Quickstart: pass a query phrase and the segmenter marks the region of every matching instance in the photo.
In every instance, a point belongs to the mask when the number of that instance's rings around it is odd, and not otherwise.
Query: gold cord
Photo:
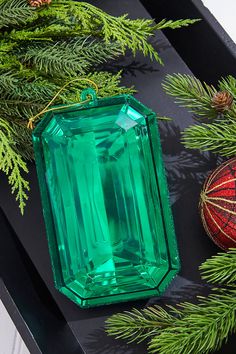
[[[49,108],[50,106],[64,89],[70,84],[73,82],[78,81],[85,81],[89,83],[95,87],[95,90],[97,94],[98,92],[98,88],[97,84],[93,81],[89,79],[85,78],[77,78],[79,79],[74,79],[68,82],[59,89],[59,90],[51,100],[39,113],[34,116],[29,118],[27,126],[27,128],[33,130],[35,120],[43,114],[50,111],[56,111],[56,110],[65,108],[72,107],[78,104],[78,103],[83,104],[90,101],[91,99],[92,98],[86,99],[86,100],[71,104],[67,104],[63,106],[57,107]]]

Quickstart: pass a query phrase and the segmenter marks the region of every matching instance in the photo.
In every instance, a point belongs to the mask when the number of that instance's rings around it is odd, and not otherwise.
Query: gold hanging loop
[[[58,107],[49,108],[51,105],[60,94],[67,86],[76,81],[85,81],[94,86],[97,95],[98,91],[98,87],[97,84],[93,81],[87,78],[77,78],[79,79],[75,79],[71,80],[62,86],[51,100],[39,113],[34,116],[29,118],[27,126],[27,128],[33,130],[34,128],[34,123],[37,119],[38,118],[45,113],[51,111],[57,111],[55,110],[71,107],[77,105],[78,103],[83,104],[88,102],[92,99],[90,98],[79,102]]]

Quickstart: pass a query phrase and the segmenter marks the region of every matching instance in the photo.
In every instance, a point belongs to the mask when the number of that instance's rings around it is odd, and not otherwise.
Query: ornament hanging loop
[[[85,78],[77,78],[79,79],[75,79],[71,80],[62,86],[51,100],[39,113],[34,116],[29,118],[27,126],[27,128],[33,130],[34,128],[34,122],[42,115],[47,112],[52,111],[56,111],[57,109],[61,109],[76,106],[74,105],[83,104],[88,102],[91,100],[97,100],[98,88],[97,84],[93,81],[89,79]],[[60,94],[67,86],[76,81],[83,81],[87,82],[91,85],[95,87],[93,88],[95,89],[89,88],[82,90],[80,97],[80,101],[76,103],[64,105],[64,106],[49,108]]]
[[[83,102],[89,98],[91,98],[92,101],[96,101],[97,99],[97,92],[92,88],[89,88],[82,90],[80,97],[80,102]]]

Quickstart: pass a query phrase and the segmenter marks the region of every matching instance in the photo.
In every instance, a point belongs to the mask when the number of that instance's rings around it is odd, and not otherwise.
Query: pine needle
[[[227,91],[231,93],[236,101],[236,79],[232,76],[230,75],[226,77],[221,79],[218,84],[219,90],[223,91]]]
[[[106,323],[106,327],[108,335],[114,336],[121,339],[127,339],[129,343],[134,342],[140,343],[146,339],[158,335],[161,329],[172,326],[175,321],[174,316],[158,306],[154,306],[141,310],[134,309],[131,311],[125,311],[124,313],[116,314],[107,319]]]
[[[203,278],[210,282],[231,286],[217,288],[207,297],[198,296],[198,304],[186,302],[173,306],[167,306],[166,310],[157,305],[140,310],[135,309],[121,313],[116,314],[107,319],[106,324],[106,330],[108,334],[117,338],[125,339],[130,342],[134,341],[138,343],[145,339],[149,340],[148,353],[171,354],[200,354],[213,352],[219,349],[227,339],[229,335],[236,332],[236,287],[235,283],[236,277],[235,266],[236,262],[236,249],[232,249],[227,253],[220,253],[203,263],[200,268]]]
[[[232,284],[236,283],[236,249],[230,249],[228,252],[220,253],[212,257],[202,264],[199,269],[200,269],[203,280],[204,279],[211,283],[224,284]]]
[[[23,24],[33,20],[37,18],[37,16],[33,8],[29,6],[27,1],[25,0],[6,0],[0,2],[0,29],[6,27]]]
[[[134,93],[134,87],[125,87],[120,84],[121,78],[121,72],[115,74],[105,71],[101,66],[116,59],[129,48],[134,55],[139,51],[152,59],[162,62],[156,49],[150,41],[156,30],[167,28],[177,28],[192,24],[196,20],[162,21],[157,24],[152,19],[140,19],[130,20],[126,14],[118,17],[112,16],[91,4],[73,0],[53,0],[51,4],[38,7],[30,6],[27,0],[0,0],[0,116],[5,125],[0,126],[1,130],[1,156],[3,160],[1,169],[8,175],[9,181],[23,212],[28,184],[23,177],[23,172],[28,170],[23,159],[32,159],[32,149],[31,138],[24,126],[26,120],[40,112],[64,84],[74,77],[89,77],[95,81],[99,88],[99,97],[110,96],[125,93]],[[87,86],[81,83],[75,82],[57,98],[55,104],[76,102],[80,100],[81,90]],[[7,149],[5,155],[3,148]]]
[[[182,19],[175,21],[163,19],[158,23],[155,25],[155,29],[162,30],[167,28],[172,29],[177,29],[179,28],[186,27],[197,22],[201,21],[201,19]]]
[[[122,54],[120,46],[116,43],[106,43],[100,40],[94,39],[90,39],[90,37],[79,37],[66,41],[58,41],[54,43],[46,43],[33,45],[31,44],[25,49],[23,53],[18,56],[22,64],[30,64],[38,71],[44,74],[47,74],[54,77],[63,77],[67,78],[78,75],[78,74],[83,75],[99,65],[110,60],[113,60]]]
[[[227,339],[230,334],[236,331],[236,288],[231,290],[227,289],[223,289],[219,292],[211,295],[206,298],[200,297],[200,303],[196,305],[188,303],[184,303],[180,305],[183,317],[175,321],[174,325],[164,330],[157,336],[152,339],[149,346],[149,352],[154,353],[167,354],[171,353],[180,354],[196,354],[207,353],[218,350]]]
[[[127,13],[119,17],[115,17],[110,15],[90,4],[85,2],[71,2],[60,0],[54,2],[52,6],[56,8],[60,12],[65,11],[61,16],[65,16],[65,12],[67,12],[69,16],[73,15],[76,21],[81,22],[82,28],[87,30],[87,32],[97,33],[99,35],[108,43],[111,41],[117,41],[121,46],[124,51],[127,48],[131,50],[134,55],[140,50],[145,56],[149,56],[150,58],[162,63],[162,61],[156,49],[148,41],[155,31],[164,28],[179,28],[183,26],[187,26],[194,23],[199,20],[187,20],[169,21],[163,20],[160,24],[155,24],[154,20],[146,19],[139,19],[133,20],[129,19]]]
[[[211,100],[213,96],[216,92],[216,89],[212,86],[210,86],[205,83],[201,83],[201,81],[189,75],[183,74],[176,74],[172,75],[167,75],[162,85],[166,93],[170,95],[175,97],[176,101],[180,106],[185,107],[189,109],[189,111],[202,118],[215,118],[219,115],[211,105]]]
[[[236,155],[236,123],[232,120],[228,120],[227,124],[223,121],[218,123],[195,125],[192,125],[184,130],[182,140],[185,146],[186,147],[192,149],[198,149],[202,151],[211,151],[219,154],[222,156],[230,157]]]

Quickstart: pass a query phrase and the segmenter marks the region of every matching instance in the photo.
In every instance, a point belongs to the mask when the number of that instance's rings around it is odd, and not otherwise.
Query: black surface
[[[187,18],[198,18],[202,20],[193,26],[179,30],[164,30],[164,32],[170,42],[181,56],[185,62],[191,69],[192,72],[199,78],[211,84],[216,84],[218,80],[222,77],[230,74],[236,76],[236,45],[210,12],[203,4],[201,0],[160,0],[156,1],[150,0],[141,0],[141,1],[154,19],[158,21],[164,18],[172,19]],[[222,6],[228,6],[226,1]]]
[[[53,299],[45,284],[40,277],[32,262],[19,241],[14,231],[0,208],[0,223],[1,227],[0,250],[0,293],[1,299],[5,305],[31,353],[46,353],[69,354],[80,353],[78,343]]]
[[[171,98],[166,95],[161,88],[161,83],[167,73],[179,72],[184,73],[190,73],[190,71],[162,33],[158,33],[154,40],[165,63],[164,68],[156,63],[152,63],[140,54],[134,59],[128,55],[124,61],[120,61],[114,70],[124,67],[125,71],[124,83],[128,85],[134,84],[138,90],[137,98],[160,114],[175,117],[172,123],[161,123],[160,128],[163,144],[163,154],[167,171],[173,212],[182,265],[181,273],[174,281],[163,298],[82,310],[61,294],[54,288],[51,268],[47,245],[36,174],[34,165],[30,165],[30,173],[31,191],[24,218],[20,214],[15,203],[14,198],[10,196],[9,188],[5,177],[1,176],[0,192],[1,196],[0,204],[11,226],[7,222],[5,216],[0,214],[1,226],[0,273],[6,287],[0,285],[0,297],[2,298],[28,346],[32,354],[40,352],[54,354],[58,353],[115,354],[137,354],[146,353],[146,345],[128,345],[124,342],[115,340],[106,336],[103,328],[105,319],[113,313],[129,309],[135,306],[142,307],[151,303],[174,302],[193,298],[195,294],[204,292],[204,287],[201,283],[198,270],[200,263],[219,250],[204,233],[199,216],[197,206],[202,183],[209,170],[215,167],[216,161],[208,154],[201,154],[196,151],[187,151],[180,143],[180,131],[192,122],[192,117],[183,109],[176,106]],[[111,13],[117,15],[127,12],[133,17],[148,17],[147,13],[138,0],[121,0],[117,1],[101,0],[99,6]],[[228,354],[234,354],[234,346],[232,342],[230,346],[224,348],[221,353]],[[98,5],[97,1],[93,3]]]

